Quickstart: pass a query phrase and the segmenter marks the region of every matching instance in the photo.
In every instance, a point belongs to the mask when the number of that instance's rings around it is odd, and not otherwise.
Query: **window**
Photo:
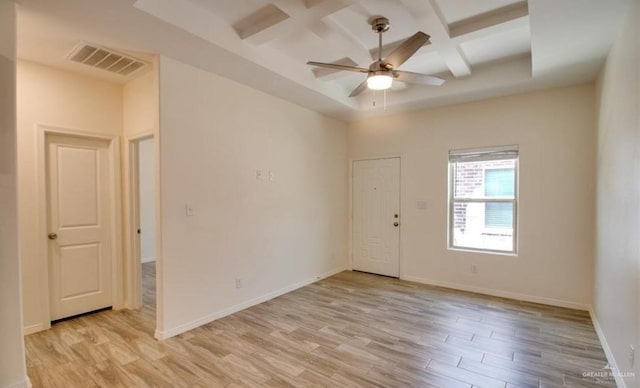
[[[517,188],[518,148],[513,146],[488,149],[450,151],[449,156],[450,182],[449,209],[449,248],[462,249],[506,253],[516,253],[517,219]]]

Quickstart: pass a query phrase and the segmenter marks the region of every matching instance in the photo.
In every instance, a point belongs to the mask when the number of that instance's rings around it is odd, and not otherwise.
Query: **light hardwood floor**
[[[613,380],[585,378],[582,372],[600,372],[607,362],[587,312],[514,301],[426,286],[384,277],[354,272],[344,272],[165,341],[154,340],[154,266],[144,264],[144,308],[139,311],[106,311],[55,324],[52,329],[26,337],[28,372],[34,387],[215,387],[219,386],[332,387],[382,386],[387,387],[592,387],[615,386]]]

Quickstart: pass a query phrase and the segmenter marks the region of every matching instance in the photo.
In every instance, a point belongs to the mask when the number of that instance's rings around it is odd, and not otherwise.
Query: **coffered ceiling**
[[[440,76],[448,81],[440,87],[408,84],[396,81],[386,96],[387,112],[392,112],[453,103],[593,80],[619,28],[630,0],[335,0],[118,0],[102,1],[72,0],[23,0],[19,6],[18,47],[20,57],[123,82],[118,77],[68,61],[64,57],[81,39],[145,58],[152,54],[162,54],[224,76],[320,112],[346,119],[386,113],[381,103],[383,93],[368,90],[355,98],[348,98],[350,91],[364,80],[365,74],[315,68],[305,64],[310,60],[368,67],[377,57],[377,37],[369,24],[373,17],[385,16],[390,20],[391,29],[383,35],[383,56],[417,31],[424,31],[432,39],[399,69]]]

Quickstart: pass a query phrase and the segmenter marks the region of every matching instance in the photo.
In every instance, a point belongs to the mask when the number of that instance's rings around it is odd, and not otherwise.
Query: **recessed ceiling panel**
[[[523,2],[523,0],[471,0],[430,0],[436,3],[446,22],[450,24],[498,9],[513,4]]]
[[[428,52],[423,54],[419,52],[401,66],[400,70],[410,71],[419,73],[430,74],[437,74],[449,71],[448,67],[440,55],[435,51]]]
[[[214,13],[219,17],[232,25],[254,13],[256,11],[268,5],[270,1],[264,0],[217,0],[213,1],[209,0],[189,0],[192,2],[205,9]]]
[[[506,58],[525,54],[530,52],[531,48],[531,40],[530,29],[527,25],[521,28],[490,35],[482,38],[465,42],[460,45],[462,52],[469,64],[474,65],[490,62]]]
[[[282,54],[288,56],[301,63],[305,63],[309,60],[314,60],[318,61],[331,62],[345,56],[341,51],[326,45],[325,41],[309,30],[300,30],[288,35],[275,39],[269,43],[271,47],[277,50]]]
[[[377,35],[371,28],[370,22],[374,17],[384,16],[390,20],[390,29],[384,33],[383,42],[387,43],[401,40],[406,38],[415,33],[418,29],[412,16],[408,10],[404,7],[400,1],[378,0],[370,0],[361,2],[337,12],[330,16],[331,20],[358,40],[363,46],[369,49],[377,47],[378,43]]]
[[[361,83],[366,80],[366,74],[361,74],[349,72],[343,72],[344,76],[340,78],[339,83],[344,89],[347,95]],[[367,94],[366,90],[363,94]]]

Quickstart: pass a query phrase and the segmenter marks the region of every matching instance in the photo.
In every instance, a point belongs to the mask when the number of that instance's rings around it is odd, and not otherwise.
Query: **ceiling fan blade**
[[[344,65],[335,64],[329,63],[325,63],[310,61],[306,63],[309,65],[328,68],[339,70],[358,72],[364,73],[368,73],[370,69],[367,69],[359,67]]]
[[[362,93],[363,91],[367,89],[367,81],[366,79],[354,89],[349,96],[350,97],[355,97]]]
[[[407,60],[427,42],[430,38],[430,36],[420,31],[415,34],[406,40],[391,52],[384,60],[384,62],[388,63],[396,69]]]
[[[429,75],[411,72],[403,71],[394,71],[394,78],[399,81],[404,82],[418,84],[435,86],[439,86],[443,84],[445,80],[441,78]]]

